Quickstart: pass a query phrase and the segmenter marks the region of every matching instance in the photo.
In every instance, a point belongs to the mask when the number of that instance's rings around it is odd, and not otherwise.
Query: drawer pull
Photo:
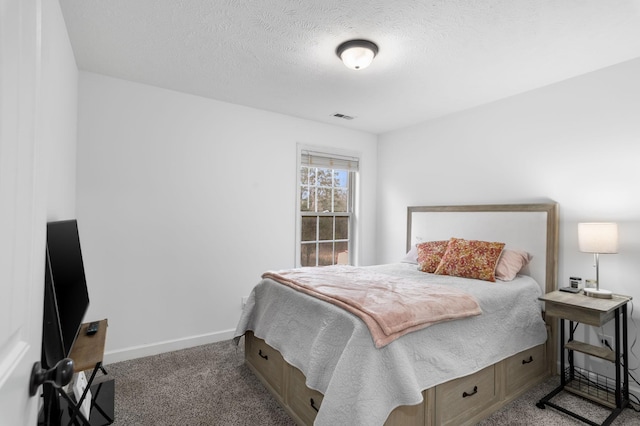
[[[533,362],[533,358],[531,355],[528,360],[522,360],[522,363],[523,365],[526,364]]]
[[[268,355],[263,355],[262,351],[260,350],[259,349],[258,355],[263,358],[263,359],[268,360]]]
[[[315,402],[313,398],[310,398],[310,405],[317,413],[319,409],[315,406]]]
[[[474,386],[473,391],[470,393],[466,392],[466,391],[462,393],[463,398],[465,398],[473,395],[477,393],[478,389],[478,387],[476,386]]]

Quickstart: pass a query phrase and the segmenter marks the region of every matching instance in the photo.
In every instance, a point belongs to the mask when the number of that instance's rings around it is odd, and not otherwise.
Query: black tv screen
[[[67,221],[48,222],[47,227],[47,267],[45,279],[45,322],[43,332],[43,352],[49,349],[52,357],[57,357],[55,353],[58,352],[56,340],[61,344],[64,357],[68,356],[74,343],[89,305],[89,299],[77,223],[76,219]],[[57,316],[58,327],[54,324]],[[47,314],[47,304],[49,311]]]
[[[60,325],[52,279],[48,253],[46,253],[44,302],[43,319],[42,346],[42,354],[41,363],[45,369],[52,368],[57,362],[66,357],[64,350]]]

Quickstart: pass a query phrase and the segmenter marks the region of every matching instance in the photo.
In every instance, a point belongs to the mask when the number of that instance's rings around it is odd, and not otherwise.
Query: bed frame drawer
[[[497,388],[495,375],[496,369],[495,364],[470,375],[436,386],[436,425],[456,425],[465,424],[465,421],[473,417],[498,401],[499,401],[499,393]]]
[[[430,408],[433,404],[433,402],[430,398],[433,394],[433,387],[432,389],[423,391],[422,393],[423,397],[423,402],[419,404],[411,406],[404,406],[396,407],[390,414],[383,426],[418,426],[431,425],[426,421],[427,415],[426,408],[428,403]]]
[[[546,362],[546,345],[543,344],[519,353],[511,357],[506,360],[506,374],[507,394],[517,393],[520,387],[524,391],[533,381],[539,381],[540,377],[546,376],[547,363]]]
[[[386,420],[384,426],[438,426],[445,425],[468,426],[474,425],[536,384],[547,378],[550,372],[546,363],[548,345],[543,344],[508,358],[471,375],[440,384],[423,392],[423,402],[417,405],[397,407]],[[317,412],[314,407],[319,408],[323,400],[323,394],[307,387],[303,373],[286,362],[278,351],[274,349],[248,331],[245,335],[245,355],[247,363],[283,407],[299,425],[313,425]]]
[[[302,372],[293,366],[288,366],[288,385],[286,401],[289,406],[300,418],[304,424],[309,425],[313,424],[323,399],[323,394],[307,387],[305,383],[305,377]]]
[[[312,425],[323,400],[323,394],[307,387],[305,383],[305,377],[302,372],[293,366],[288,366],[288,382],[286,403],[297,417],[297,422],[306,425]],[[402,406],[394,409],[384,424],[384,426],[424,426],[425,422],[424,403],[412,406]],[[426,390],[422,394],[426,399]]]
[[[280,395],[283,395],[284,371],[285,362],[280,353],[269,346],[261,339],[254,336],[250,331],[245,334],[245,353],[246,361],[252,365],[254,369],[259,371],[264,380]]]

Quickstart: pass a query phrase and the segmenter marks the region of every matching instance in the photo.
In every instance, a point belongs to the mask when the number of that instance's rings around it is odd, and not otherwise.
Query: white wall
[[[561,220],[560,235],[559,284],[568,285],[568,276],[595,278],[592,255],[578,252],[576,223],[586,221],[614,221],[620,224],[620,254],[600,256],[600,278],[602,287],[640,299],[640,193],[638,185],[640,179],[640,59],[631,61],[543,88],[402,130],[379,136],[378,188],[377,261],[387,262],[399,259],[405,248],[406,207],[412,205],[475,204],[552,200],[559,203]],[[637,328],[630,323],[631,338],[637,335]],[[630,366],[638,366],[638,360],[632,357]],[[604,329],[611,336],[613,323]],[[640,318],[636,308],[634,319]]]
[[[75,218],[76,198],[76,149],[78,78],[78,71],[61,10],[58,1],[42,1],[42,9],[41,108],[41,127],[39,131],[43,141],[44,160],[41,164],[46,174],[47,221]]]
[[[374,263],[376,136],[368,134],[84,72],[80,72],[77,197],[77,211],[91,301],[88,319],[108,318],[107,358],[109,362],[230,338],[241,312],[241,297],[248,295],[264,270],[294,267],[296,179],[296,144],[327,145],[362,153],[361,170],[360,264]]]

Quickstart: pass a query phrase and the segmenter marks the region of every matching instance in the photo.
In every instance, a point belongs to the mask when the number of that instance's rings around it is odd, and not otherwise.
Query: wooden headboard
[[[506,243],[506,248],[522,249],[532,254],[533,258],[524,273],[532,276],[540,284],[543,294],[557,289],[559,220],[557,203],[540,203],[536,204],[465,205],[447,206],[428,206],[408,207],[407,218],[407,251],[415,244],[421,241],[446,240],[452,237],[490,241],[498,241]]]
[[[407,218],[407,251],[417,242],[449,239],[451,237],[505,242],[506,246],[525,250],[533,255],[528,271],[523,271],[533,277],[540,284],[543,294],[557,290],[559,225],[558,204],[553,202],[533,204],[468,205],[446,206],[428,206],[408,207]],[[547,363],[549,371],[552,375],[557,374],[557,344],[558,324],[550,318],[545,318],[549,335],[547,343]]]

